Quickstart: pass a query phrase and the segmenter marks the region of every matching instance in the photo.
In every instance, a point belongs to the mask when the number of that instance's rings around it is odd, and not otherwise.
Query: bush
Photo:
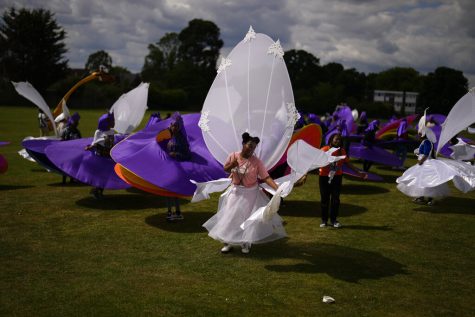
[[[390,118],[394,113],[394,111],[393,106],[387,103],[377,102],[362,102],[357,108],[359,112],[366,111],[368,117],[377,118]]]

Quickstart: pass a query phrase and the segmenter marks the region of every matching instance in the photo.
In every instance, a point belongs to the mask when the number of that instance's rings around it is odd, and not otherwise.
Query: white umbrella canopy
[[[440,135],[437,150],[437,154],[447,142],[461,131],[467,129],[471,124],[475,123],[475,88],[471,88],[469,92],[462,97],[453,107],[449,113],[445,121],[442,125],[442,130]]]
[[[298,118],[298,113],[295,108],[293,93],[289,76],[283,57],[283,51],[279,41],[275,42],[266,34],[256,33],[251,27],[243,40],[234,47],[228,57],[221,60],[217,75],[209,91],[203,106],[199,125],[202,130],[206,145],[214,157],[223,165],[229,153],[241,150],[242,144],[241,135],[246,132],[255,137],[259,137],[261,141],[256,149],[255,153],[263,162],[267,169],[271,168],[281,157],[285,151],[292,135],[294,126]]]

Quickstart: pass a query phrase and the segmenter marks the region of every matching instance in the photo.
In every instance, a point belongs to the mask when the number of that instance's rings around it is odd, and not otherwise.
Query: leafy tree
[[[394,67],[385,71],[381,72],[377,75],[376,81],[377,89],[382,90],[409,91],[419,91],[421,79],[419,73],[415,69],[411,68]]]
[[[180,43],[179,51],[180,59],[214,74],[216,69],[216,63],[223,45],[223,42],[220,38],[220,31],[217,25],[212,22],[199,19],[194,19],[189,22],[188,26],[181,31],[178,36]]]
[[[430,107],[430,113],[438,113],[447,114],[456,102],[464,95],[465,95],[468,89],[468,81],[461,71],[445,67],[439,67],[433,72],[428,74],[423,80],[423,86],[420,97],[420,105],[423,107]]]
[[[158,43],[148,45],[149,53],[145,58],[145,62],[141,74],[143,79],[147,81],[160,81],[165,82],[167,73],[172,70],[177,64],[179,60],[178,55],[180,44],[177,33],[166,33],[160,40]]]
[[[336,78],[336,84],[341,86],[343,89],[341,99],[349,102],[350,99],[354,101],[360,101],[364,99],[365,92],[366,78],[366,74],[357,72],[354,68],[342,70]],[[349,104],[352,108],[356,105]]]
[[[322,70],[319,64],[319,59],[312,54],[307,52],[304,50],[293,50],[285,51],[284,58],[294,90],[304,89],[308,89],[317,84],[319,80],[322,80]]]
[[[41,9],[35,9],[34,10],[9,8],[4,12],[0,26],[0,70],[2,77],[15,81],[22,81],[26,80],[33,84],[38,90],[43,91],[51,84],[57,80],[64,77],[66,73],[68,60],[64,59],[64,55],[67,51],[64,41],[67,33],[56,22],[54,18],[54,14],[47,10]]]
[[[323,76],[322,81],[327,82],[334,84],[337,82],[337,79],[340,74],[340,73],[344,71],[344,66],[338,63],[332,62],[323,66]]]
[[[101,66],[102,66],[106,68],[107,70],[111,70],[112,66],[112,59],[110,55],[105,51],[104,50],[100,50],[90,55],[89,56],[85,65],[85,69],[90,72],[98,71]]]
[[[201,106],[216,74],[216,66],[217,62],[223,42],[220,38],[220,29],[212,22],[199,19],[194,19],[189,22],[188,26],[181,31],[178,37],[180,41],[179,56],[180,61],[177,67],[173,71],[172,77],[179,80],[170,83],[175,87],[184,89],[188,94],[190,103],[196,106]]]

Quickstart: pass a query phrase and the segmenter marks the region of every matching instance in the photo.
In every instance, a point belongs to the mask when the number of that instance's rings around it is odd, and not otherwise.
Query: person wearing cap
[[[113,130],[114,124],[115,126],[114,113],[109,112],[100,116],[98,123],[98,127],[94,135],[93,142],[85,147],[85,150],[93,150],[96,155],[110,158],[110,151],[114,144],[114,137],[115,131]],[[91,194],[96,198],[101,198],[103,195],[103,188],[97,187],[91,190]]]
[[[54,119],[56,120],[54,120],[56,124],[57,135],[61,136],[64,130],[66,129],[68,121],[69,118],[66,116],[64,112],[63,112]]]
[[[191,159],[190,145],[187,138],[187,134],[185,129],[183,119],[179,112],[175,112],[171,117],[171,122],[169,128],[170,133],[171,137],[167,142],[166,146],[168,155],[174,159],[180,161],[187,161]],[[178,197],[167,197],[167,221],[179,220],[183,220],[184,218],[181,212]],[[172,212],[172,207],[173,203],[175,206],[175,213]]]
[[[363,144],[369,148],[372,148],[373,145],[376,140],[376,133],[379,128],[379,124],[380,124],[379,120],[373,120],[364,131],[364,136],[362,142]],[[363,162],[363,171],[368,172],[374,161],[366,160],[366,158]]]
[[[73,140],[82,138],[81,134],[78,128],[80,117],[80,115],[76,112],[69,118],[67,120],[65,127],[60,135],[61,136],[61,140],[65,141],[69,140]]]

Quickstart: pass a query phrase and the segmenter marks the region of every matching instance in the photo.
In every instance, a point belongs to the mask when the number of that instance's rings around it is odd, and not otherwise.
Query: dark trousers
[[[331,223],[335,223],[337,220],[339,210],[340,202],[340,193],[342,182],[342,175],[335,175],[332,180],[330,184],[328,182],[330,177],[326,176],[319,176],[319,183],[321,199],[322,223],[328,223],[328,213],[330,209],[330,219]]]
[[[172,207],[174,203],[175,206],[176,213],[177,215],[181,213],[180,209],[179,200],[177,197],[167,197],[167,205],[168,213],[171,213],[172,211]]]

